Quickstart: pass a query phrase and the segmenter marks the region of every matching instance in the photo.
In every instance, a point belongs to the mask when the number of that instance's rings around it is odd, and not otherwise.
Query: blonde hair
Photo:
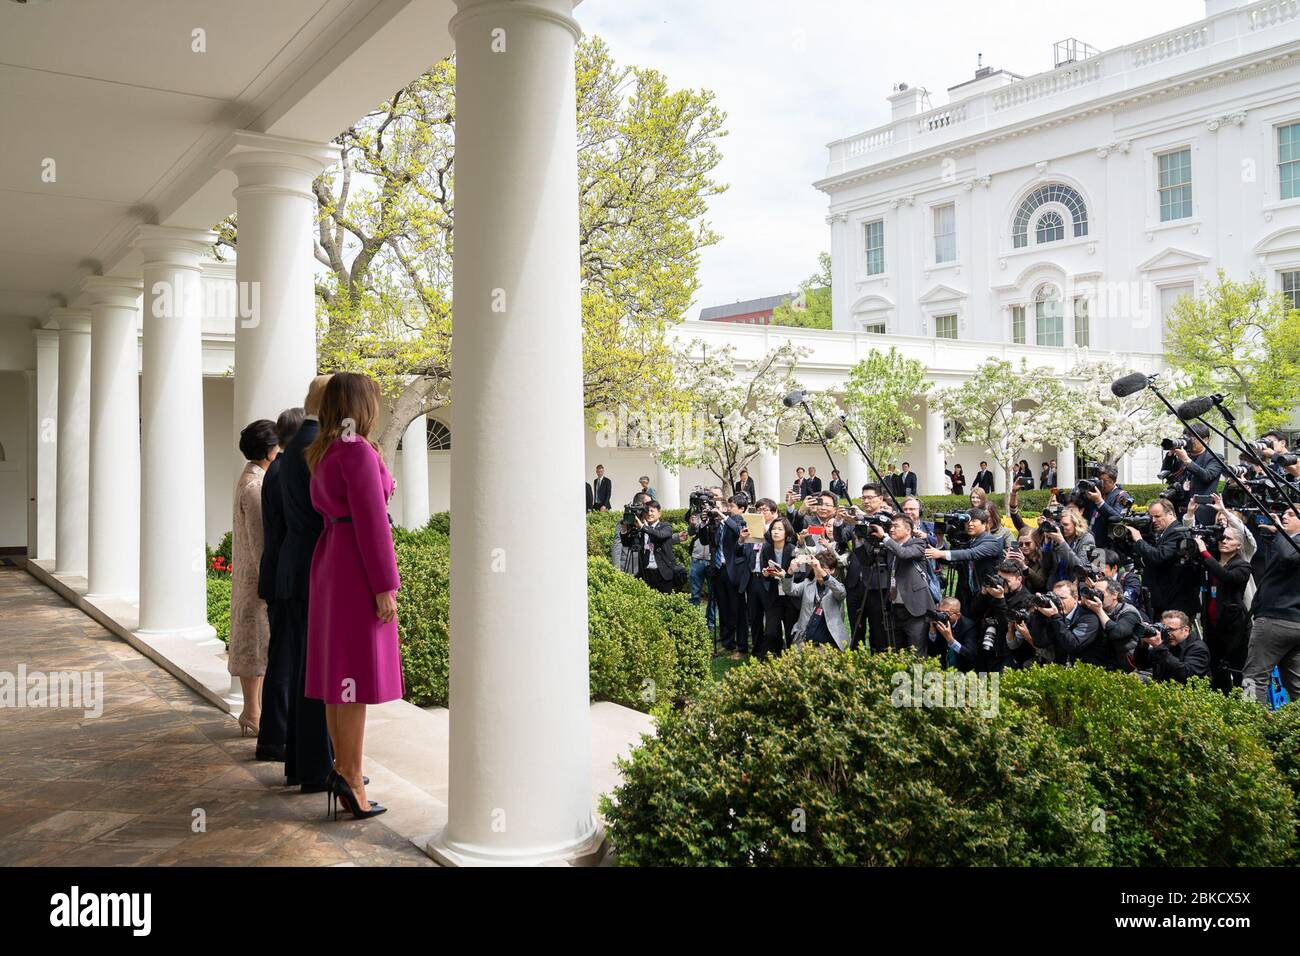
[[[304,453],[309,470],[314,471],[328,449],[337,440],[366,440],[379,453],[379,447],[369,436],[377,421],[380,409],[380,388],[373,378],[360,373],[340,372],[329,378],[322,395],[319,414],[320,426],[317,436]]]
[[[333,376],[332,374],[323,374],[317,376],[310,382],[304,402],[304,414],[318,416],[320,411],[321,403],[326,386]]]

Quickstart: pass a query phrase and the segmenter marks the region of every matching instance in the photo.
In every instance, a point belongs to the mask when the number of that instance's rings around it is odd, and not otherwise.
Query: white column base
[[[212,645],[225,646],[217,636],[215,629],[211,625],[205,624],[198,626],[185,628],[163,629],[137,629],[134,633],[143,638],[154,640],[162,638],[184,639],[200,646]]]
[[[422,847],[427,854],[441,865],[451,867],[528,866],[562,865],[593,866],[600,862],[605,852],[605,836],[603,826],[597,822],[592,832],[569,844],[541,849],[523,855],[514,849],[508,854],[495,854],[488,848],[445,842],[446,829],[422,842]]]

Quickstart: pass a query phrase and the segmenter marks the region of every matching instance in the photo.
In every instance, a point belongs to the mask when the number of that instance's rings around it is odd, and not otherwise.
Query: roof
[[[737,315],[744,315],[753,313],[769,311],[793,299],[793,293],[785,293],[780,295],[770,296],[736,302],[731,304],[702,308],[699,317],[699,321],[710,321]]]

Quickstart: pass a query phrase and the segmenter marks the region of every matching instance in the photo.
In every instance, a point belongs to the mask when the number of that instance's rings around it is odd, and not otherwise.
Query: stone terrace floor
[[[30,672],[103,672],[103,714],[88,718],[82,708],[0,708],[0,865],[102,866],[121,865],[278,866],[372,865],[434,865],[415,846],[377,821],[327,820],[325,794],[304,795],[284,786],[282,764],[253,761],[255,739],[240,737],[236,719],[215,708],[21,570],[0,562],[0,672],[16,675],[21,664]],[[195,809],[206,811],[206,832],[191,832]]]

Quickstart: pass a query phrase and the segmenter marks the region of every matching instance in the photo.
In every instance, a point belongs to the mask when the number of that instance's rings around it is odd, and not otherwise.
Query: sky
[[[890,90],[899,81],[928,89],[935,108],[947,102],[946,88],[972,78],[981,52],[984,65],[1028,76],[1052,68],[1052,43],[1073,36],[1101,50],[1124,45],[1204,18],[1205,0],[1009,0],[901,2],[894,0],[585,0],[576,11],[585,31],[603,36],[617,62],[662,70],[673,88],[711,89],[728,117],[717,178],[731,188],[712,200],[708,218],[722,239],[701,253],[700,292],[687,318],[698,318],[699,308],[790,291],[816,270],[818,252],[829,251],[830,228],[825,222],[828,198],[810,185],[825,175],[827,143],[888,123]]]

